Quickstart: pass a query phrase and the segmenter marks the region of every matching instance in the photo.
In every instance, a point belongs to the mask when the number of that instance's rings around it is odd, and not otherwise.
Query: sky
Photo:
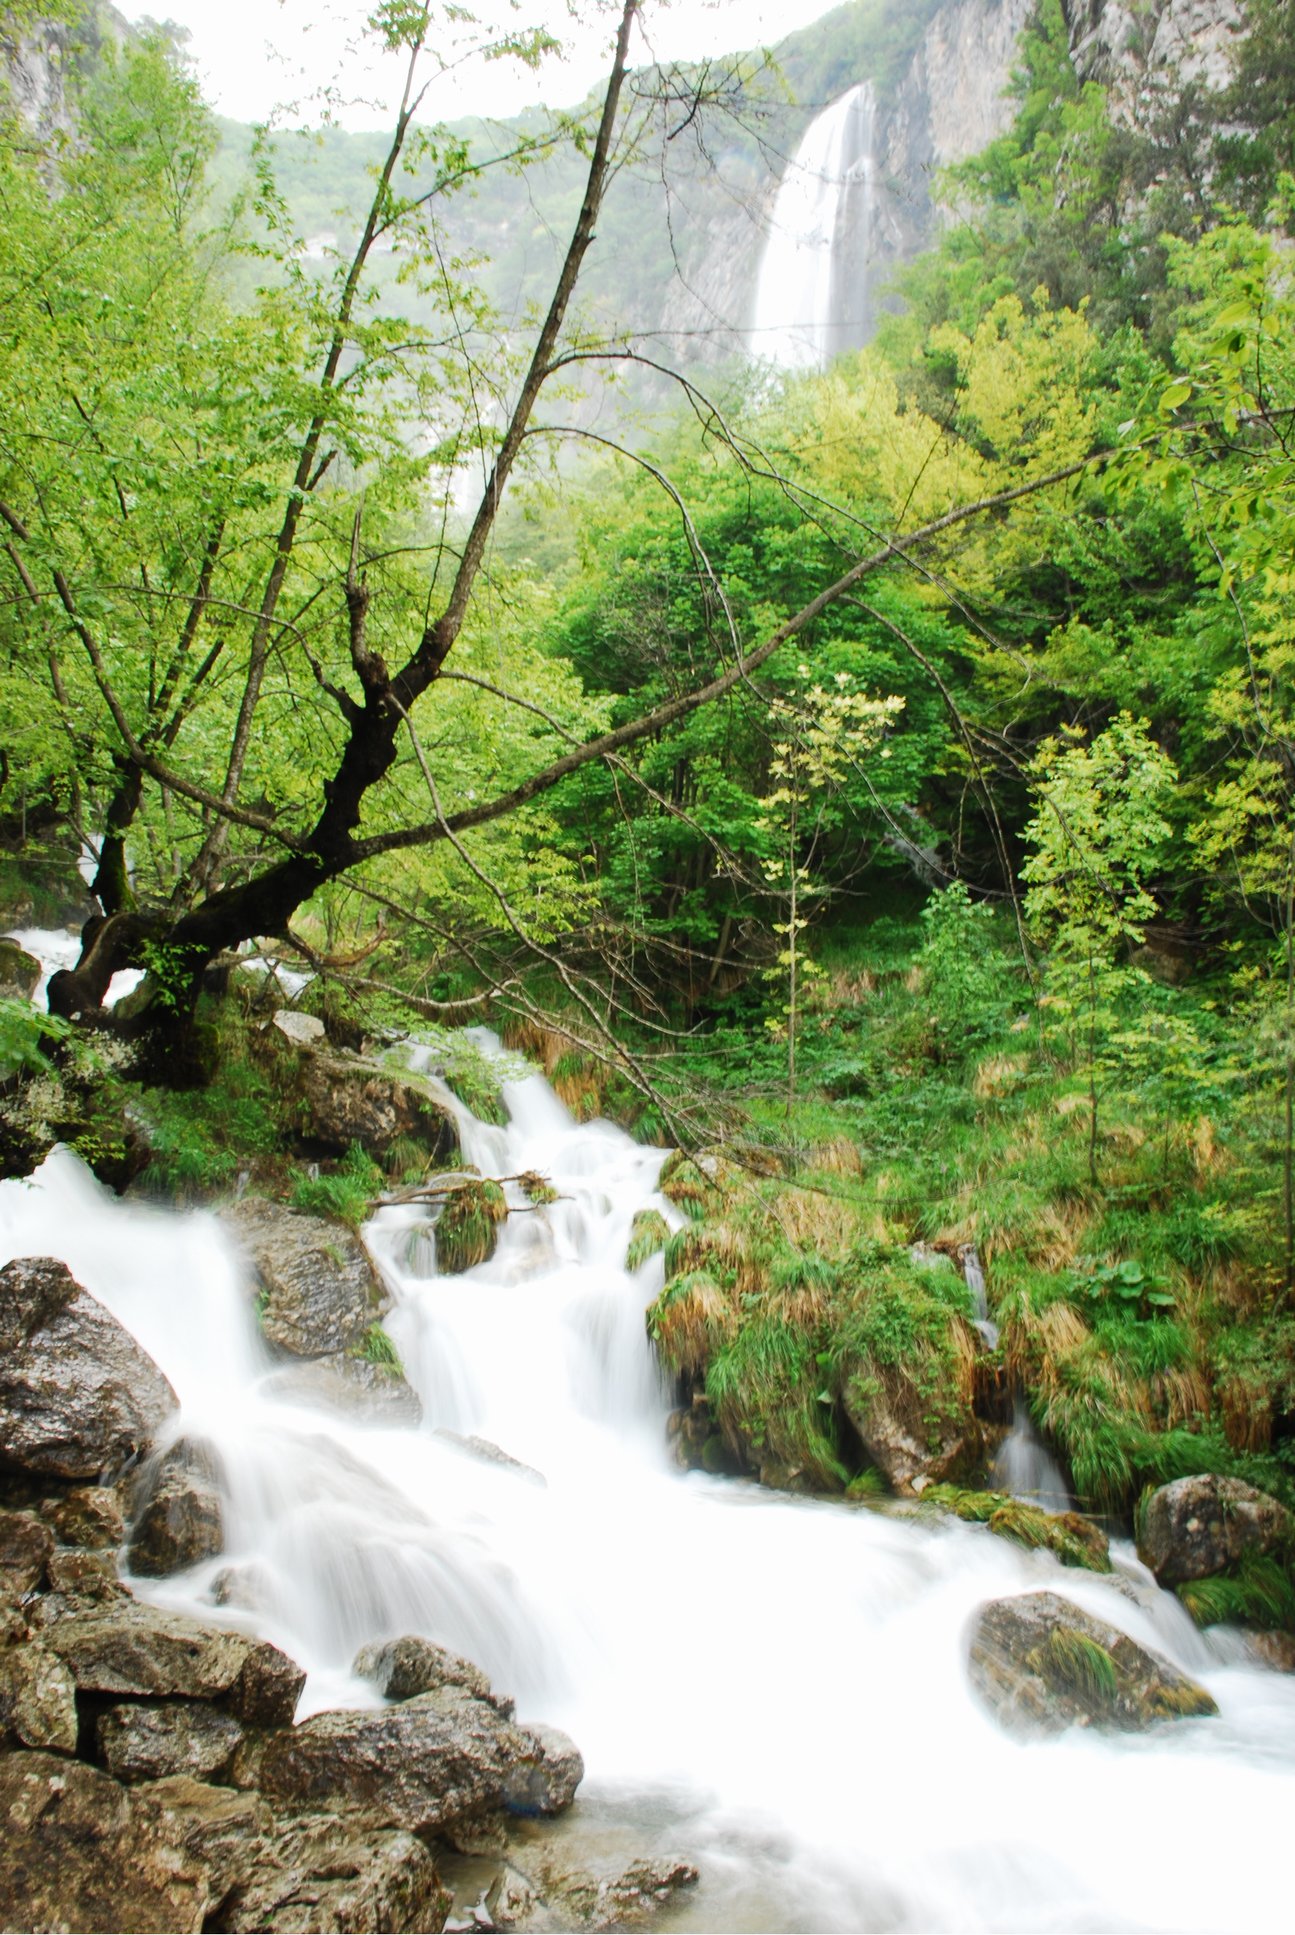
[[[206,97],[221,113],[242,121],[263,120],[283,104],[298,104],[289,120],[311,122],[321,119],[319,90],[335,82],[341,89],[333,114],[345,126],[360,129],[386,126],[403,80],[403,63],[361,47],[358,32],[374,0],[151,0],[149,5],[130,0],[120,8],[131,19],[166,18],[189,32],[188,46]],[[497,22],[544,26],[564,44],[561,57],[549,56],[534,76],[519,63],[460,59],[433,80],[423,111],[430,120],[454,119],[467,114],[509,116],[540,102],[559,107],[575,104],[606,74],[619,8],[607,0],[579,9],[598,15],[592,23],[573,21],[573,0],[478,0],[472,11]],[[771,43],[833,10],[841,0],[656,0],[636,47],[636,60],[704,57]]]

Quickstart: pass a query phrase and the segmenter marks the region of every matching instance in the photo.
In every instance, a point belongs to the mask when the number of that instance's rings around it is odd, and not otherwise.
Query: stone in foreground
[[[184,1698],[218,1702],[254,1726],[290,1725],[305,1678],[303,1669],[272,1645],[125,1599],[109,1612],[70,1617],[50,1627],[45,1642],[62,1658],[81,1693],[144,1699]]]
[[[220,1463],[215,1453],[200,1441],[182,1437],[146,1469],[138,1489],[140,1504],[132,1529],[128,1557],[130,1569],[141,1576],[166,1577],[219,1554],[225,1545]]]
[[[1122,1731],[1140,1731],[1160,1721],[1214,1715],[1218,1711],[1211,1695],[1164,1659],[1055,1593],[1038,1592],[986,1604],[973,1622],[969,1671],[973,1687],[1006,1730],[1027,1736],[1060,1732],[1071,1726],[1093,1726]]]
[[[261,1332],[271,1347],[290,1356],[309,1358],[329,1356],[358,1345],[389,1301],[362,1242],[346,1225],[251,1197],[221,1212],[221,1219],[251,1260],[259,1286]]]

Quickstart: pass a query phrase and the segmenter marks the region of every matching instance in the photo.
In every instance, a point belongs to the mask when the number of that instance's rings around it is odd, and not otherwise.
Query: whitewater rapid
[[[118,1202],[62,1150],[30,1181],[0,1184],[0,1256],[56,1254],[137,1337],[170,1378],[183,1408],[174,1430],[214,1442],[227,1472],[227,1552],[171,1582],[134,1581],[139,1596],[254,1631],[282,1645],[309,1670],[301,1713],[375,1699],[348,1667],[364,1640],[417,1631],[478,1661],[528,1718],[562,1726],[582,1747],[589,1773],[567,1827],[639,1853],[668,1849],[698,1862],[703,1882],[663,1925],[703,1929],[1261,1930],[1285,1925],[1289,1880],[1285,1833],[1295,1813],[1295,1680],[1243,1664],[1235,1640],[1201,1636],[1130,1555],[1115,1582],[1077,1573],[958,1522],[932,1526],[671,1469],[664,1430],[669,1401],[644,1332],[643,1311],[661,1285],[659,1258],[631,1278],[622,1267],[634,1210],[650,1205],[679,1220],[655,1190],[662,1157],[604,1123],[576,1126],[539,1076],[506,1085],[509,1127],[492,1129],[458,1110],[466,1158],[497,1177],[539,1170],[561,1199],[537,1210],[510,1184],[513,1208],[492,1261],[460,1277],[436,1277],[428,1211],[412,1206],[380,1212],[365,1235],[396,1302],[386,1324],[426,1410],[421,1429],[362,1425],[276,1394],[238,1259],[216,1218]],[[1028,1746],[1004,1736],[968,1691],[967,1622],[984,1599],[1047,1585],[1162,1651],[1210,1688],[1221,1715],[1127,1738],[1083,1732]],[[530,1471],[483,1462],[441,1431],[490,1439]],[[215,1605],[212,1590],[232,1567],[242,1603]]]

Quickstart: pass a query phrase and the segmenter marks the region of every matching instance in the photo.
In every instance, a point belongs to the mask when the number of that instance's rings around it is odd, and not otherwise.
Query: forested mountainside
[[[42,117],[16,83],[0,124],[0,908],[0,1160],[50,1190],[78,1159],[133,1202],[228,1204],[261,1273],[260,1349],[314,1362],[311,1403],[340,1404],[338,1379],[400,1406],[400,1357],[435,1423],[453,1380],[410,1311],[449,1276],[443,1334],[480,1340],[474,1286],[503,1298],[492,1433],[512,1409],[547,1445],[515,1348],[544,1363],[555,1332],[516,1290],[563,1251],[638,1302],[625,1335],[585,1281],[558,1326],[581,1337],[580,1428],[626,1409],[660,1449],[639,1312],[671,1396],[671,1455],[688,1471],[837,1502],[859,1534],[900,1597],[926,1590],[888,1542],[959,1518],[1000,1539],[1100,1577],[1131,1532],[1150,1574],[1115,1556],[1161,1621],[1138,1629],[1201,1675],[1295,1658],[1295,292],[1295,14],[1285,0],[1102,6],[1095,0],[857,0],[764,57],[634,73],[627,1],[604,95],[503,129],[427,127],[399,112],[387,136],[247,139],[215,123],[164,34],[106,35],[65,64],[69,113]],[[980,1614],[971,1677],[1000,1719],[1183,1731],[1218,1778],[1220,1818],[1245,1814],[1208,1734],[1215,1687],[1133,1674],[1087,1583],[1084,1613]],[[369,1230],[409,1325],[393,1343],[379,1284],[312,1348],[264,1232],[285,1211]],[[332,1481],[397,1551],[405,1451],[364,1491],[344,1446]],[[296,1806],[313,1766],[280,1734],[221,1762]],[[463,12],[387,0],[372,27],[417,62]],[[1262,1920],[1267,1853],[1252,1887],[1173,1896],[1183,1926]],[[454,1616],[499,1640],[499,1671],[530,1671],[528,1653],[475,1574]],[[761,262],[786,260],[764,342],[795,324],[787,357],[760,356]],[[664,1646],[692,1711],[708,1704],[664,1615],[638,1644]],[[1016,1919],[1083,1925],[1081,1909],[1025,1885]],[[1218,1692],[1260,1788],[1272,1740]],[[331,1690],[366,1637],[323,1620]],[[876,1893],[836,1904],[821,1926],[883,1922]],[[612,1540],[590,1589],[634,1603]],[[394,1559],[387,1625],[422,1601]],[[23,1277],[30,1315],[74,1291]],[[320,1576],[317,1603],[354,1610],[350,1583]],[[221,1489],[199,1460],[166,1484]],[[229,1679],[207,1700],[248,1726]],[[844,297],[858,337],[833,355]],[[723,1726],[746,1742],[737,1691]]]

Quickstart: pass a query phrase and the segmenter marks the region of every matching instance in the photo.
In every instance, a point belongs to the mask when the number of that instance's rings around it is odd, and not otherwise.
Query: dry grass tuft
[[[1029,1067],[1029,1059],[1025,1054],[990,1056],[978,1066],[972,1085],[973,1094],[980,1099],[996,1097],[1010,1090]]]
[[[702,1375],[715,1352],[736,1333],[737,1320],[731,1299],[709,1273],[698,1270],[671,1282],[648,1311],[648,1327],[666,1365],[677,1374]]]
[[[808,1153],[805,1165],[810,1171],[854,1179],[863,1175],[863,1161],[857,1144],[845,1135],[813,1146]]]

